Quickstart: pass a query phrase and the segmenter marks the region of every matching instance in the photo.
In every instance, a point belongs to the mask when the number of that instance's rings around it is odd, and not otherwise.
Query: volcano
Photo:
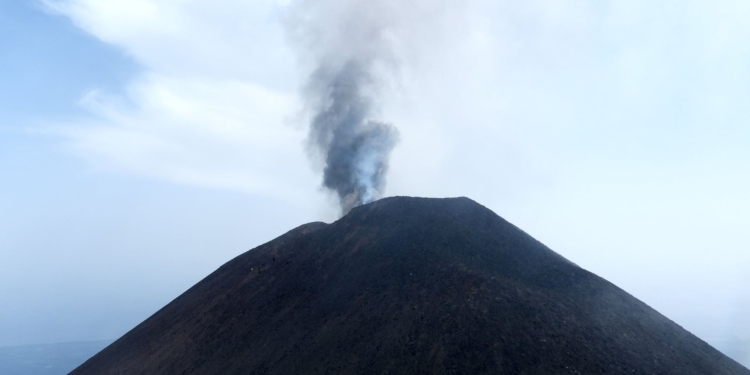
[[[750,372],[656,311],[614,285],[568,261],[488,209],[467,198],[438,199],[395,197],[360,206],[333,224],[308,223],[231,260],[72,372],[71,375],[107,374],[214,374],[218,375],[283,374],[744,374]]]

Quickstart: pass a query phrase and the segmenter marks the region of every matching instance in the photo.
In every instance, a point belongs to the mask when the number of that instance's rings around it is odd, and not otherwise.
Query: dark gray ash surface
[[[230,261],[77,369],[72,375],[107,374],[208,374],[224,375],[275,374],[692,374],[735,374],[750,375],[749,371],[616,286],[565,259],[486,208],[466,198],[436,199],[393,197],[355,208],[335,224],[309,223]]]

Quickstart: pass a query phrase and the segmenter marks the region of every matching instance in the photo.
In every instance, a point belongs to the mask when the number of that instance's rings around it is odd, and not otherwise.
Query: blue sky
[[[32,1],[5,1],[0,6],[0,51],[3,57],[0,67],[5,74],[0,77],[2,88],[0,104],[4,119],[8,116],[25,119],[33,117],[81,114],[81,109],[76,105],[83,91],[91,87],[106,87],[115,91],[124,85],[137,71],[137,64],[113,46],[102,43],[92,36],[77,28],[67,19],[61,16],[53,16],[42,11],[42,6]]]
[[[393,49],[400,69],[388,77],[379,115],[398,126],[402,138],[393,155],[386,195],[469,196],[495,211],[569,259],[625,289],[720,349],[731,351],[750,341],[749,238],[750,186],[750,48],[749,5],[744,1],[509,1],[444,1],[428,6],[416,0],[381,16],[393,21],[401,38]],[[0,3],[0,227],[0,301],[10,301],[0,312],[0,345],[7,345],[116,338],[232,257],[307,221],[336,219],[335,201],[319,187],[318,163],[309,160],[305,146],[305,112],[297,91],[311,66],[283,31],[288,1],[161,1],[32,0]],[[335,11],[343,4],[340,0],[318,0]]]

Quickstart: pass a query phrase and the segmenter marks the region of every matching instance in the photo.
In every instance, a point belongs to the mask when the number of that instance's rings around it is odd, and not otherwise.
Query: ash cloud
[[[310,126],[309,143],[323,154],[325,165],[323,172],[323,186],[337,194],[343,215],[354,207],[377,200],[384,191],[389,155],[396,143],[398,134],[396,128],[390,124],[373,119],[373,112],[376,100],[367,94],[367,87],[373,84],[373,78],[367,63],[353,59],[332,71],[322,66],[310,78],[311,94],[318,96],[319,105],[315,110]]]
[[[380,198],[385,188],[389,157],[398,140],[398,132],[395,127],[379,118],[381,92],[387,78],[393,76],[399,67],[393,48],[404,40],[404,4],[391,1],[371,0],[309,0],[292,3],[292,17],[287,20],[287,25],[300,55],[310,66],[312,71],[302,92],[310,114],[308,145],[315,161],[322,161],[323,186],[336,194],[343,214],[355,207]]]

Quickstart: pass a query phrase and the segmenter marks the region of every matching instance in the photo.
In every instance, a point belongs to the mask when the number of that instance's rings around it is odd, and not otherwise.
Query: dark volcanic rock
[[[484,207],[468,199],[427,199],[396,197],[358,207],[334,224],[314,223],[304,225],[225,264],[224,265],[80,367],[71,374],[215,374],[220,375],[279,374],[743,374],[750,372],[635,298],[605,280],[573,264]]]

